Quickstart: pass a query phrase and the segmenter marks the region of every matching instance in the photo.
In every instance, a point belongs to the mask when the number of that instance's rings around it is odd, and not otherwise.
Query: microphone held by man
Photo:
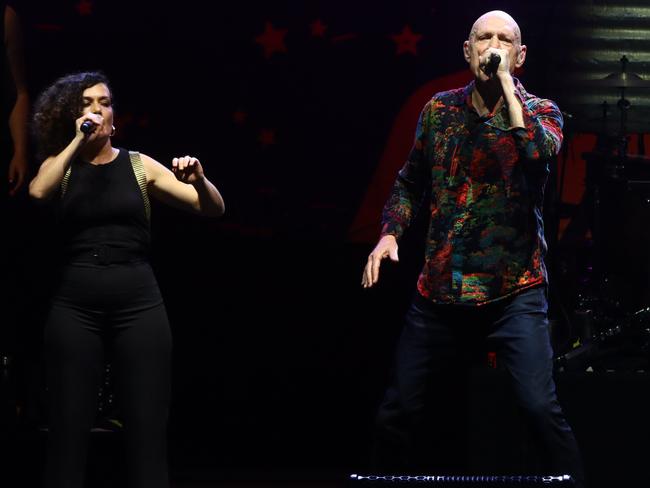
[[[501,62],[501,58],[499,54],[492,52],[486,64],[484,69],[486,74],[491,75],[495,75]]]

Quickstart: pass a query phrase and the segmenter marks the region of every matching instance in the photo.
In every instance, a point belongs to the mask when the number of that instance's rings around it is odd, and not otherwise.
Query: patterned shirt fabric
[[[548,282],[544,259],[547,248],[543,231],[542,209],[545,185],[549,174],[549,163],[559,152],[562,141],[562,116],[555,102],[528,94],[519,81],[515,79],[516,94],[522,105],[525,128],[511,129],[507,105],[497,105],[495,112],[481,118],[473,107],[470,99],[474,82],[463,88],[438,93],[425,105],[418,122],[414,146],[405,164],[399,172],[390,196],[383,210],[382,235],[392,234],[399,240],[430,190],[430,222],[426,240],[424,265],[417,284],[419,294],[436,304],[482,305]]]

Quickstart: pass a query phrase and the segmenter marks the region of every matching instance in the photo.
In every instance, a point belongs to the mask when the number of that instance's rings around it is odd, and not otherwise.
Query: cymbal
[[[650,87],[650,81],[645,80],[635,73],[617,72],[618,73],[613,73],[602,79],[598,80],[592,80],[591,84],[599,86],[619,88],[642,87]]]

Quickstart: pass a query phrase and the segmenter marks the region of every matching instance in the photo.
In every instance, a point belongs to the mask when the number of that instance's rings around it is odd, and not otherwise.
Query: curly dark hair
[[[37,155],[40,160],[56,154],[63,150],[74,136],[76,131],[75,124],[76,119],[80,117],[83,111],[83,100],[82,95],[84,90],[100,83],[106,84],[111,94],[111,103],[113,98],[113,93],[107,78],[101,71],[93,71],[68,74],[58,79],[41,93],[35,104],[32,127],[37,146]]]

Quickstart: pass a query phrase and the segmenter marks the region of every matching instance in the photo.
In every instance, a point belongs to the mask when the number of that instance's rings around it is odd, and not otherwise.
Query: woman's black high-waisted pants
[[[166,454],[166,428],[170,396],[170,378],[172,339],[168,320],[157,282],[148,262],[124,264],[99,265],[91,264],[72,264],[64,268],[60,285],[53,300],[44,335],[44,343],[50,404],[48,450],[44,484],[48,488],[79,488],[83,486],[90,431],[95,419],[98,391],[104,370],[105,350],[110,351],[116,399],[123,418],[129,488],[164,488],[169,487]]]

